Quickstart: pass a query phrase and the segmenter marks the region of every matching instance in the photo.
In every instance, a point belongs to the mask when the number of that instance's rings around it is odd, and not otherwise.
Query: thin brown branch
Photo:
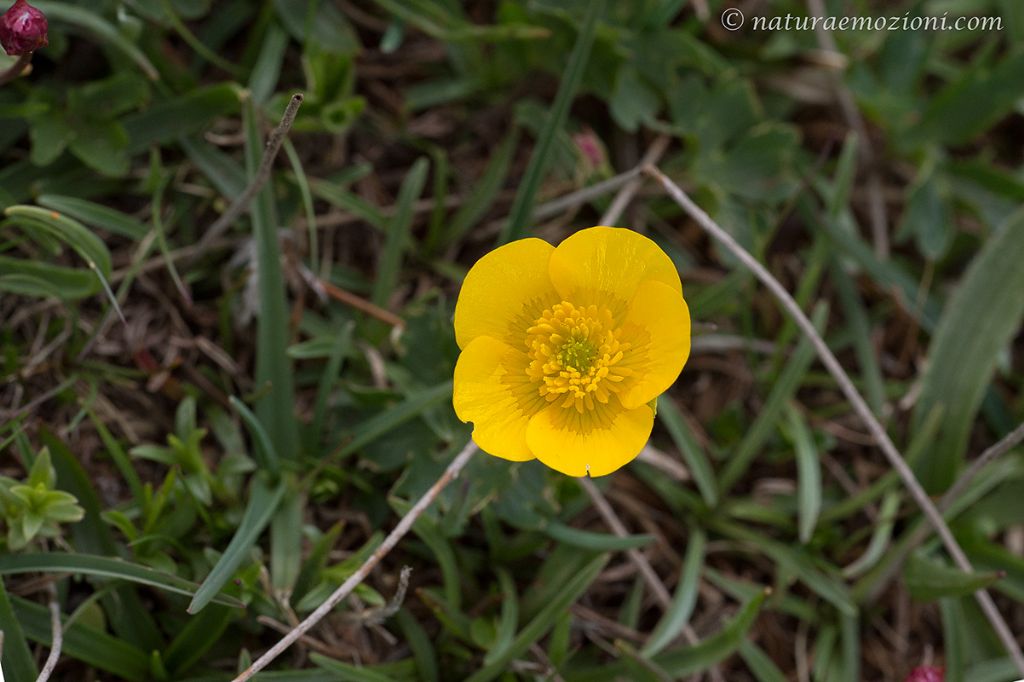
[[[269,137],[262,159],[255,175],[250,183],[221,216],[213,223],[200,240],[198,244],[200,251],[223,233],[242,213],[246,211],[254,198],[270,178],[274,162],[284,140],[293,124],[304,97],[302,93],[296,93],[291,98],[279,123]]]
[[[317,278],[316,285],[322,288],[325,293],[336,300],[359,310],[394,327],[404,328],[405,322],[402,318],[387,310],[382,308],[359,296],[344,289],[340,288],[325,280]]]
[[[945,513],[966,489],[978,474],[989,464],[1005,454],[1024,441],[1024,422],[1002,439],[984,451],[943,495],[938,504],[939,511]],[[927,539],[932,529],[928,524],[922,524],[914,529],[906,542],[894,549],[895,555],[888,558],[888,562],[883,572],[879,574],[869,595],[871,597],[879,595],[897,574],[907,556]]]
[[[626,208],[632,200],[643,184],[643,178],[639,176],[631,180],[619,190],[609,207],[601,217],[599,225],[610,226],[617,222]],[[660,135],[649,147],[640,163],[640,167],[657,164],[668,147],[671,141],[670,137],[666,135]]]
[[[671,198],[705,231],[727,249],[761,281],[778,300],[787,313],[811,342],[819,357],[859,416],[929,522],[938,534],[943,544],[958,568],[967,573],[973,572],[973,567],[935,505],[929,497],[883,427],[812,323],[780,282],[727,232],[690,199],[675,183],[652,165],[645,171],[659,181]],[[987,618],[1020,672],[1024,675],[1024,656],[1017,641],[986,590],[978,590],[975,596]]]
[[[232,682],[243,682],[250,679],[258,672],[268,665],[326,616],[357,587],[410,530],[415,522],[452,480],[457,477],[479,448],[471,440],[455,457],[444,472],[404,516],[382,543],[346,581],[303,621],[235,678]]]
[[[637,549],[629,549],[627,553],[628,559],[633,563],[664,611],[671,607],[672,597],[646,557]],[[590,498],[604,521],[617,537],[625,537],[629,535],[628,530],[619,518],[615,511],[590,478],[582,478],[578,480]],[[687,624],[683,629],[683,635],[692,646],[699,641],[695,631]],[[721,673],[716,665],[711,670],[712,679],[717,680],[721,678]]]

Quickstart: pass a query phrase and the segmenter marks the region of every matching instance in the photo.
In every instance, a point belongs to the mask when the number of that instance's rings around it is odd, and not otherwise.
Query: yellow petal
[[[515,241],[500,247],[484,256],[471,268],[464,281],[456,305],[454,320],[457,344],[464,349],[475,338],[486,335],[503,341],[518,348],[524,343],[526,330],[546,307],[558,302],[558,295],[549,279],[549,261],[555,247],[540,239],[530,238]]]
[[[680,293],[658,281],[646,281],[638,287],[637,292],[626,313],[620,339],[631,344],[619,365],[631,370],[617,394],[627,410],[646,404],[668,389],[675,381],[689,356],[691,341],[691,323],[688,307]]]
[[[516,461],[534,459],[526,443],[526,430],[530,418],[547,404],[526,376],[527,355],[514,348],[489,336],[478,336],[460,353],[454,373],[453,404],[460,421],[474,423],[473,439],[482,450],[492,455]]]
[[[640,283],[650,280],[659,281],[681,294],[682,288],[677,269],[667,255],[650,239],[632,230],[600,226],[582,230],[570,236],[559,245],[551,257],[550,268],[551,281],[564,299],[578,304],[614,300],[624,304],[632,300]]]
[[[535,456],[546,465],[567,475],[581,477],[588,474],[593,477],[606,475],[620,468],[638,455],[649,438],[653,425],[654,412],[646,405],[627,411],[614,397],[605,405],[597,405],[594,409],[581,414],[574,409],[561,407],[559,403],[553,403],[530,420],[526,435],[527,444]]]

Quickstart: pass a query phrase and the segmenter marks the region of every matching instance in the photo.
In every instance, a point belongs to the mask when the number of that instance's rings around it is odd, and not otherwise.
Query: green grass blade
[[[172,679],[178,679],[191,668],[216,644],[227,627],[236,616],[238,612],[220,605],[214,605],[191,618],[161,655],[162,661],[172,675]]]
[[[705,556],[706,534],[698,528],[692,528],[683,563],[681,575],[671,604],[651,633],[641,652],[644,657],[650,657],[659,653],[675,639],[689,621],[697,601],[700,578]]]
[[[275,487],[269,488],[258,475],[254,480],[249,500],[240,524],[228,546],[207,577],[199,587],[188,608],[188,613],[197,613],[215,598],[222,588],[232,577],[237,569],[248,556],[249,552],[272,517],[285,492],[287,486],[284,480],[278,482]]]
[[[288,476],[288,494],[271,521],[270,540],[271,551],[270,556],[270,569],[273,588],[280,594],[286,596],[290,595],[300,572],[302,559],[302,538],[303,516],[306,501],[305,494],[293,476]]]
[[[892,535],[900,500],[900,495],[897,491],[887,494],[880,507],[877,524],[868,545],[863,554],[843,569],[844,578],[850,579],[859,577],[876,565],[890,545]]]
[[[228,401],[238,413],[248,428],[255,443],[255,457],[262,467],[270,471],[274,476],[280,472],[280,459],[276,449],[269,435],[254,413],[237,397],[231,396]]]
[[[289,338],[290,321],[287,308],[277,232],[277,221],[274,208],[272,183],[268,183],[256,196],[251,211],[252,230],[256,246],[256,261],[258,276],[259,316],[257,322],[256,363],[256,383],[260,386],[269,385],[269,389],[255,404],[255,413],[279,456],[285,459],[295,459],[298,455],[298,436],[297,419],[294,413],[295,405],[294,381],[292,364],[286,352]],[[263,146],[259,131],[256,112],[252,102],[246,102],[244,119],[246,135],[246,166],[250,181],[255,177]]]
[[[514,129],[505,138],[492,155],[484,172],[468,200],[459,207],[454,214],[442,241],[443,246],[451,245],[466,235],[487,213],[504,184],[519,140],[518,130]]]
[[[445,382],[434,387],[411,394],[406,400],[383,412],[363,422],[354,430],[352,440],[339,451],[339,456],[345,456],[357,451],[368,443],[382,436],[394,428],[408,420],[416,417],[432,406],[446,399],[450,400],[452,388],[452,382]]]
[[[283,149],[291,166],[296,185],[299,190],[302,201],[303,212],[307,225],[307,233],[310,269],[314,272],[319,271],[319,258],[318,235],[313,197],[309,182],[298,154],[291,140],[286,138],[283,143]]]
[[[690,674],[707,668],[720,662],[737,650],[742,643],[760,611],[762,604],[771,591],[765,590],[742,606],[738,614],[718,633],[695,645],[666,653],[654,658],[657,664],[676,677]]]
[[[513,579],[506,570],[500,568],[496,570],[502,594],[500,619],[495,637],[490,649],[484,660],[486,666],[502,658],[513,643],[519,616],[518,600]]]
[[[965,629],[967,625],[965,616],[958,598],[944,598],[939,601],[943,630],[944,682],[965,682],[966,654],[965,650],[967,637]],[[1010,679],[1009,675],[1004,679]]]
[[[143,238],[148,231],[145,225],[125,214],[109,207],[76,197],[48,194],[39,196],[36,201],[41,206],[63,214],[96,228],[100,228],[116,234],[138,240]]]
[[[8,554],[0,556],[0,575],[37,572],[54,573],[69,573],[128,581],[187,596],[195,595],[199,586],[192,582],[142,565],[128,562],[120,559],[88,554],[75,554],[63,552]],[[244,605],[236,599],[214,593],[211,597],[219,603],[227,606],[240,607]]]
[[[386,241],[380,257],[372,294],[372,301],[379,306],[386,307],[387,301],[398,283],[403,254],[410,245],[410,233],[413,217],[414,203],[422,194],[430,164],[426,158],[420,158],[413,165],[403,182],[396,201],[396,210],[394,216],[388,223]]]
[[[106,633],[87,626],[80,621],[64,629],[62,655],[75,659],[133,682],[147,682],[152,679],[149,656],[140,649]],[[48,647],[52,641],[51,619],[49,611],[44,605],[14,596],[12,600],[15,614],[27,637]]]
[[[33,680],[37,678],[38,672],[19,620],[15,613],[5,588],[3,580],[0,580],[0,630],[3,634],[2,670],[10,680]]]
[[[739,652],[745,663],[758,682],[787,682],[788,678],[768,656],[763,650],[750,640],[748,639],[743,641],[739,648]]]
[[[654,540],[653,535],[641,534],[622,537],[570,527],[556,521],[552,521],[543,527],[543,532],[554,540],[566,545],[592,551],[623,551],[643,547]]]
[[[519,633],[502,656],[498,657],[468,678],[466,682],[486,682],[497,678],[505,671],[511,661],[523,655],[529,647],[553,627],[558,616],[572,605],[587,589],[598,576],[608,561],[608,554],[601,554],[587,563],[584,567],[563,584],[554,596]]]
[[[78,221],[54,211],[34,206],[11,206],[4,210],[4,215],[29,228],[38,229],[68,245],[92,268],[96,269],[104,278],[109,278],[111,273],[111,256],[104,242]]]
[[[969,266],[962,280],[944,309],[930,347],[920,397],[914,410],[914,423],[918,428],[935,405],[945,405],[944,419],[939,439],[929,456],[915,467],[915,472],[928,491],[934,493],[944,490],[952,483],[963,462],[969,436],[986,390],[993,376],[1000,354],[1019,331],[1024,313],[1024,266],[1024,210],[1017,212],[1000,230],[986,241]]]
[[[847,321],[865,388],[865,398],[875,415],[881,415],[885,399],[885,390],[883,377],[872,342],[872,337],[870,323],[860,296],[856,290],[852,280],[837,260],[833,264],[831,277],[841,304],[844,316]]]
[[[718,503],[718,487],[713,470],[703,450],[694,437],[677,406],[667,394],[658,397],[657,408],[657,416],[665,426],[688,467],[701,496],[709,507],[714,508]]]
[[[744,475],[764,444],[776,429],[781,419],[783,410],[802,382],[815,356],[813,347],[807,339],[803,338],[799,344],[783,370],[775,381],[762,409],[731,457],[719,476],[720,494],[724,494]],[[815,311],[813,321],[820,332],[823,327],[827,311],[823,303]]]
[[[597,29],[599,19],[604,12],[605,0],[593,0],[587,4],[587,12],[566,65],[563,78],[546,122],[538,138],[527,168],[521,181],[507,222],[503,227],[498,240],[499,245],[526,236],[537,192],[545,175],[557,133],[563,129],[572,102],[581,82]]]
[[[430,638],[426,631],[409,611],[403,608],[395,616],[395,620],[401,630],[405,640],[412,652],[419,678],[425,682],[438,682],[439,676],[436,651]]]
[[[798,536],[801,543],[806,544],[810,541],[817,523],[822,504],[821,474],[819,456],[814,441],[803,417],[795,405],[791,404],[787,407],[786,414],[789,433],[793,443],[798,472]]]

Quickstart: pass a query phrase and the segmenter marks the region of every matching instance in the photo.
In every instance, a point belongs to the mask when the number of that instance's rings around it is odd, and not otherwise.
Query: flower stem
[[[6,70],[0,73],[0,86],[5,85],[22,74],[31,61],[33,53],[29,52],[20,55],[15,63]]]

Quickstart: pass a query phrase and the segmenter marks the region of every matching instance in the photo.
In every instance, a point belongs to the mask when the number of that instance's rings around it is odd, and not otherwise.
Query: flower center
[[[619,390],[619,384],[632,372],[619,364],[631,344],[619,340],[619,330],[615,328],[611,311],[604,307],[595,305],[577,307],[571,303],[564,301],[545,310],[527,331],[526,344],[530,362],[526,371],[530,380],[537,384],[538,393],[550,402],[560,400],[560,406],[566,408],[573,407],[580,413],[593,409],[596,403],[608,403],[610,394]]]

